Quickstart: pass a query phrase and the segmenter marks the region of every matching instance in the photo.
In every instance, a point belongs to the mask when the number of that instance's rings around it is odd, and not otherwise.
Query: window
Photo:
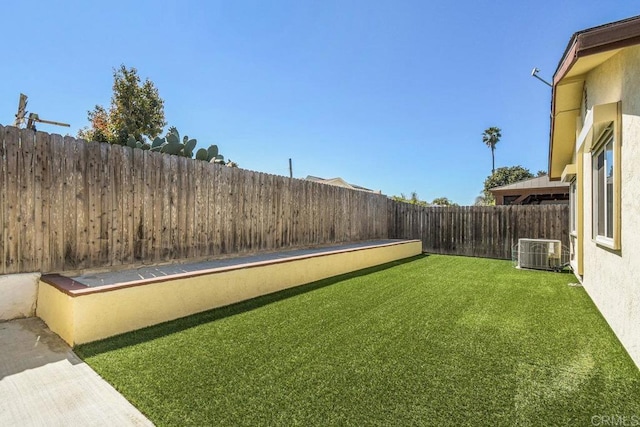
[[[616,168],[614,154],[614,140],[613,123],[604,130],[596,144],[593,157],[593,235],[597,242],[604,244],[608,246],[613,246],[615,213],[614,210],[614,166]]]

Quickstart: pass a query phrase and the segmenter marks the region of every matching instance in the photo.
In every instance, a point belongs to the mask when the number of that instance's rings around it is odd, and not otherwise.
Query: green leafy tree
[[[491,204],[489,200],[488,201],[483,193],[475,198],[474,203],[475,206],[486,206]]]
[[[91,127],[82,129],[78,133],[78,137],[89,141],[104,142],[108,142],[111,134],[109,117],[109,113],[101,105],[96,105],[94,110],[88,112],[88,119]]]
[[[418,193],[414,191],[414,193],[413,191],[408,199],[405,194],[401,192],[400,196],[392,196],[391,198],[395,201],[407,203],[416,205],[421,206],[429,206],[429,203],[425,201],[419,199]]]
[[[98,104],[93,110],[88,112],[88,119],[91,125],[79,131],[78,137],[89,140],[126,145],[130,137],[137,141],[146,142],[147,137],[150,141],[161,134],[166,123],[164,113],[164,103],[154,83],[148,79],[142,82],[135,68],[130,68],[123,65],[113,71],[114,82],[110,106],[108,110]]]
[[[435,199],[434,199],[431,204],[433,205],[440,206],[458,206],[458,204],[453,202],[446,197],[440,197]]]
[[[547,171],[543,170],[539,170],[537,173],[537,177],[547,176]]]
[[[495,200],[492,194],[489,190],[492,188],[510,184],[534,177],[534,176],[529,170],[518,165],[519,166],[503,167],[497,169],[489,176],[485,180],[483,194],[484,199],[481,204],[491,205],[495,204]],[[479,201],[477,198],[476,203],[477,205]]]
[[[489,147],[491,148],[492,158],[492,174],[495,173],[495,148],[501,137],[501,129],[497,127],[490,127],[483,132],[482,138],[483,142]]]

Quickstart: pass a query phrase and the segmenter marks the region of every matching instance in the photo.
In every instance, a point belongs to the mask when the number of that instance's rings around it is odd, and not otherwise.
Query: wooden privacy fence
[[[461,255],[492,258],[511,259],[513,246],[517,243],[519,238],[540,238],[561,240],[563,247],[568,248],[569,240],[568,229],[569,205],[530,205],[451,207],[425,207],[389,200],[389,236],[394,238],[419,239],[423,241],[423,251],[432,253]]]
[[[512,247],[520,237],[561,239],[568,246],[568,206],[533,206],[426,208],[390,200],[382,195],[217,165],[190,159],[120,146],[90,142],[17,128],[0,126],[0,230],[0,274],[36,271],[49,272],[157,263],[181,259],[197,259],[229,254],[387,238],[420,239],[426,252],[510,259]]]
[[[387,238],[387,200],[385,196],[306,181],[227,167],[185,158],[114,145],[96,143],[29,130],[0,126],[0,159],[2,170],[0,177],[0,256],[0,274],[36,271],[47,272],[162,262],[177,259],[190,259],[244,252],[319,245],[361,240]]]

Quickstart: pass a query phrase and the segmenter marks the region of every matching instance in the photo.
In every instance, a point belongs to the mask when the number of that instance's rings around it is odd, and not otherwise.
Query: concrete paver
[[[153,424],[110,385],[74,354],[72,350],[38,318],[29,318],[0,323],[0,426],[152,426]]]

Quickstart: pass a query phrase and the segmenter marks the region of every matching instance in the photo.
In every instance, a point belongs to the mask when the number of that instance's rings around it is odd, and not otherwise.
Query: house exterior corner
[[[640,78],[640,16],[582,31],[574,35],[554,77],[549,168],[553,179],[562,179],[570,183],[571,231],[571,264],[586,290],[636,364],[640,367]],[[591,45],[594,38],[600,42],[599,46]]]

